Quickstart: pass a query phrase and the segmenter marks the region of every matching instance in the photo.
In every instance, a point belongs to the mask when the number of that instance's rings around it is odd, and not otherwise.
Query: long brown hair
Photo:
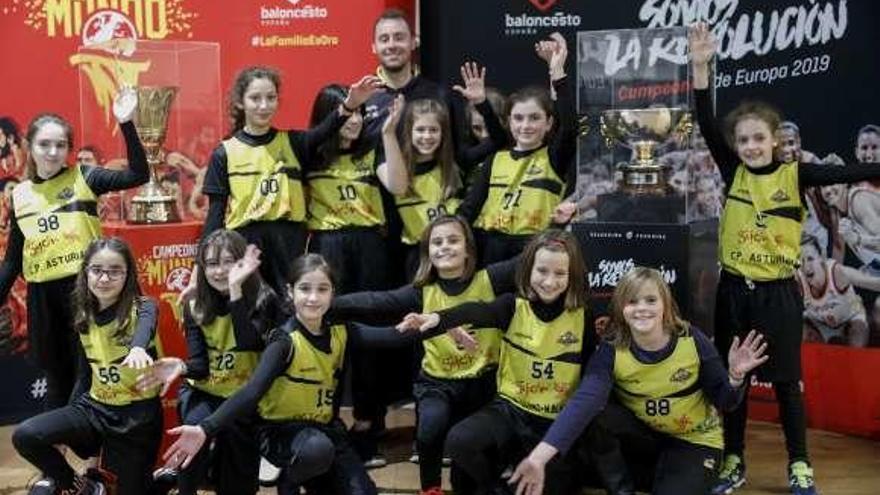
[[[33,158],[33,153],[30,149],[34,144],[34,140],[35,136],[43,126],[49,123],[54,123],[63,128],[68,146],[68,154],[73,150],[73,130],[71,124],[59,115],[52,113],[43,113],[34,118],[29,125],[26,133],[26,137],[28,144],[28,150],[26,166],[26,178],[31,180],[37,177],[36,164]]]
[[[245,124],[245,113],[243,107],[243,102],[244,94],[251,83],[257,79],[267,79],[271,81],[275,87],[276,91],[280,96],[281,86],[281,79],[278,71],[270,67],[258,66],[253,66],[244,69],[238,73],[228,95],[228,110],[231,127],[230,136],[243,128]]]
[[[441,225],[450,224],[455,224],[459,226],[464,236],[466,256],[465,267],[460,279],[467,280],[471,278],[476,270],[477,253],[475,239],[472,231],[466,220],[456,215],[441,215],[432,220],[422,233],[419,244],[419,265],[412,283],[414,287],[420,288],[435,282],[439,276],[430,259],[429,252],[430,239],[434,228]]]
[[[407,103],[403,118],[404,122],[401,143],[401,151],[406,165],[409,183],[412,184],[417,155],[412,139],[412,133],[416,117],[429,114],[435,115],[441,130],[441,141],[434,158],[441,169],[441,179],[444,202],[454,196],[461,187],[461,180],[455,159],[449,114],[445,104],[433,99],[418,99]]]
[[[541,249],[545,249],[549,251],[567,253],[569,260],[569,274],[568,286],[564,295],[565,299],[565,308],[571,310],[586,306],[589,286],[586,276],[586,266],[577,240],[571,233],[558,229],[548,229],[533,237],[523,250],[520,261],[517,267],[515,279],[518,295],[531,301],[536,301],[538,298],[531,286],[531,274],[537,252]]]
[[[220,308],[226,303],[228,296],[214,289],[207,280],[206,265],[208,261],[218,259],[224,250],[228,251],[236,261],[245,256],[247,242],[243,236],[237,232],[232,230],[218,229],[207,236],[200,244],[196,259],[199,270],[195,298],[191,301],[192,316],[199,325],[206,325],[212,323],[216,317]],[[252,312],[261,309],[268,298],[274,295],[272,290],[257,271],[250,275],[242,284],[242,297],[246,305]]]
[[[681,316],[678,306],[672,295],[671,290],[658,270],[642,266],[636,266],[629,270],[619,281],[612,296],[610,307],[610,318],[604,332],[605,338],[617,348],[628,348],[632,342],[632,334],[623,314],[623,308],[629,301],[634,300],[641,289],[647,284],[653,284],[657,287],[664,309],[662,319],[663,330],[669,334],[683,335],[688,331],[689,325]]]
[[[89,289],[88,282],[88,270],[92,257],[101,250],[105,249],[118,254],[124,259],[126,271],[125,281],[116,304],[116,317],[117,327],[112,337],[118,343],[122,345],[129,344],[134,332],[134,324],[131,320],[132,306],[142,304],[142,293],[137,278],[136,263],[129,247],[124,240],[116,237],[94,239],[88,246],[83,256],[83,262],[77,275],[73,296],[74,304],[74,328],[81,334],[87,333],[95,315],[99,312],[99,302]]]

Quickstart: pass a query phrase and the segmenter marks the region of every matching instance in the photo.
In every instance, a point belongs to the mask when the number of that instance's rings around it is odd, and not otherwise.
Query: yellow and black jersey
[[[272,421],[305,421],[326,424],[333,420],[335,398],[344,363],[347,340],[347,331],[344,325],[334,325],[329,327],[330,347],[328,353],[318,348],[303,334],[304,330],[295,329],[290,333],[293,357],[285,372],[274,380],[270,388],[260,401],[258,407],[259,414],[264,419]]]
[[[386,224],[379,181],[375,169],[375,151],[371,151],[360,157],[355,157],[351,154],[342,154],[325,169],[308,172],[307,177],[309,189],[308,216],[307,224],[309,229],[315,231],[330,231],[350,227],[375,227]]]
[[[226,157],[226,165],[229,184],[229,199],[226,216],[226,228],[233,229],[256,221],[287,220],[299,223],[305,219],[306,211],[302,179],[302,168],[291,146],[288,132],[278,131],[268,143],[256,146],[244,142],[235,136],[222,142]]]
[[[500,365],[498,373],[498,393],[514,405],[532,414],[551,419],[556,417],[575,390],[580,380],[584,339],[585,310],[581,308],[574,310],[564,310],[554,321],[544,322],[534,312],[528,300],[517,297],[515,301],[515,311],[504,337],[500,354]]]
[[[741,164],[737,169],[726,200],[720,223],[719,259],[725,270],[748,279],[758,281],[777,280],[792,277],[800,262],[800,239],[806,211],[800,197],[798,178],[798,164],[794,162],[780,165],[773,173],[756,174]]]
[[[22,256],[22,275],[29,282],[45,282],[75,275],[81,266],[84,251],[93,240],[101,236],[101,227],[97,212],[97,197],[85,181],[81,167],[76,166],[67,168],[51,179],[41,182],[26,180],[14,188],[12,195],[15,219],[24,237]]]

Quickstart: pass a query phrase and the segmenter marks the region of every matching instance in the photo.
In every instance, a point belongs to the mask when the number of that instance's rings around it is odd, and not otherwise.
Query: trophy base
[[[157,197],[135,197],[131,199],[128,223],[137,224],[155,224],[176,223],[181,221],[177,206],[176,200],[170,196],[159,196]]]
[[[622,189],[624,193],[635,195],[651,195],[664,196],[667,192],[667,167],[651,165],[647,166],[643,165],[629,165],[621,167],[623,178]]]

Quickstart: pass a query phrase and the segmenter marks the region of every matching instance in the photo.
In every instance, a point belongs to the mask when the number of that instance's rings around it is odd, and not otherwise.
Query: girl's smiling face
[[[569,254],[563,251],[557,251],[541,248],[536,251],[530,277],[530,286],[542,303],[554,303],[569,287]]]

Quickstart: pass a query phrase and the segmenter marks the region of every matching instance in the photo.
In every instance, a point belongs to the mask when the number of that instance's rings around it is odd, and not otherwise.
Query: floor
[[[880,443],[832,433],[812,430],[807,434],[818,486],[824,495],[863,495],[880,493]],[[752,422],[747,431],[748,482],[736,495],[781,494],[787,493],[784,462],[785,454],[781,430],[775,424]],[[401,408],[389,414],[388,424],[390,431],[387,441],[386,455],[390,465],[370,472],[383,494],[418,494],[418,467],[408,462],[412,436],[412,409]],[[12,427],[1,427],[0,432],[0,495],[26,494],[25,485],[35,475],[35,471],[14,452],[10,439]],[[275,494],[274,488],[263,488],[259,494]],[[599,494],[604,492],[589,489],[585,494]],[[449,489],[447,475],[444,488]]]

